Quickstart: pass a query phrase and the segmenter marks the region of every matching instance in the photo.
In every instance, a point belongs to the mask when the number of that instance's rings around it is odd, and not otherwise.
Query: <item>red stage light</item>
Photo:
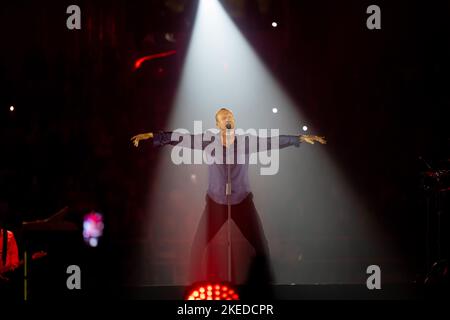
[[[170,50],[170,51],[159,53],[158,54],[148,55],[140,58],[135,61],[134,66],[134,70],[136,70],[140,68],[143,62],[160,58],[162,58],[173,55],[176,53],[176,50]],[[162,71],[159,71],[160,73],[164,71],[165,70],[161,70],[162,68],[159,69]]]
[[[236,289],[231,288],[230,284],[203,283],[199,283],[191,286],[189,290],[187,290],[186,300],[239,300],[239,296]]]

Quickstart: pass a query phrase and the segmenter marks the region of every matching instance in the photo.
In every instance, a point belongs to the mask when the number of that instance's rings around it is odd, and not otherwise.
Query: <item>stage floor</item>
[[[444,293],[442,289],[433,289],[413,284],[387,285],[383,286],[380,290],[370,290],[364,285],[328,284],[318,284],[314,285],[273,285],[267,290],[269,299],[282,300],[419,300],[438,297],[443,297]],[[143,300],[182,300],[186,289],[184,286],[144,286],[140,287],[129,287],[123,290],[121,298]],[[258,299],[265,297],[263,289],[251,290],[244,286],[237,286],[238,292],[241,292],[242,300],[257,298],[252,294],[258,291]],[[448,297],[448,287],[446,291]]]

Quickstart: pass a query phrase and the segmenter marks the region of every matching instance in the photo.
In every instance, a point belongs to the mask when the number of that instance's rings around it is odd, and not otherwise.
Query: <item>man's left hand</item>
[[[325,137],[318,136],[314,135],[300,135],[299,138],[300,142],[305,142],[311,144],[315,144],[313,143],[318,142],[322,144],[326,144],[327,143],[325,139]]]

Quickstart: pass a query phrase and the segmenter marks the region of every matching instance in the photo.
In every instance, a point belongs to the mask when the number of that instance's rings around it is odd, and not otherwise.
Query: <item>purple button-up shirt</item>
[[[300,143],[298,136],[286,135],[265,138],[248,135],[235,135],[234,144],[227,147],[223,146],[219,134],[207,136],[205,133],[198,135],[181,134],[169,132],[159,132],[154,135],[153,144],[155,146],[171,145],[194,149],[205,150],[207,148],[213,151],[207,157],[211,163],[208,163],[208,188],[207,193],[212,200],[220,204],[227,204],[227,200],[226,187],[228,179],[228,172],[230,172],[231,187],[230,204],[234,205],[239,203],[246,198],[251,191],[249,181],[248,172],[251,154],[264,151],[285,148],[292,145],[299,147]],[[278,139],[278,148],[276,146],[272,147],[271,139]],[[222,155],[216,155],[214,150],[221,150]],[[250,144],[250,139],[255,139],[255,144]],[[194,139],[199,139],[196,144]],[[219,146],[210,144],[220,144]],[[182,138],[182,141],[176,139]],[[254,151],[252,146],[255,146]]]

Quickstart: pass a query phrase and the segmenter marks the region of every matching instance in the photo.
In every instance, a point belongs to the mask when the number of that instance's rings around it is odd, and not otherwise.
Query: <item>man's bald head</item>
[[[220,108],[216,113],[215,117],[216,121],[216,125],[219,129],[223,130],[227,130],[226,129],[227,122],[231,124],[231,128],[234,129],[235,127],[235,122],[233,113],[230,109],[226,108]]]

